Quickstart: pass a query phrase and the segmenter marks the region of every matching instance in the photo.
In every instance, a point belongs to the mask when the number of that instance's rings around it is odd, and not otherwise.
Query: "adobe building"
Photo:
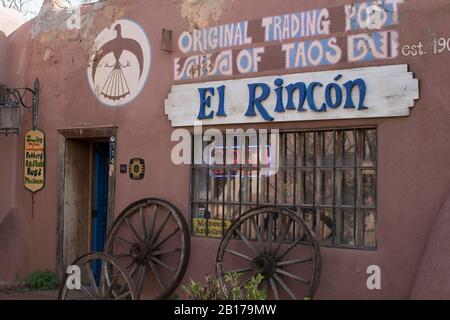
[[[136,259],[122,269],[134,279],[142,272],[149,280],[143,286],[143,297],[160,298],[192,279],[203,280],[206,275],[225,270],[226,256],[231,254],[228,270],[265,273],[271,297],[330,299],[383,299],[450,298],[450,100],[448,63],[450,56],[450,4],[449,0],[313,1],[178,0],[174,1],[108,0],[74,9],[62,8],[46,0],[40,14],[7,36],[0,31],[0,84],[6,85],[0,99],[2,129],[9,125],[19,130],[3,130],[0,139],[0,281],[11,282],[34,271],[50,269],[63,279],[67,266],[84,254],[118,247],[120,241],[131,246],[115,258]],[[269,130],[269,140],[234,139],[232,145],[210,144],[196,134],[217,135],[231,129]],[[276,208],[266,211],[245,214],[248,210],[268,206]],[[234,161],[210,162],[230,153]],[[179,152],[183,136],[190,151]],[[289,251],[282,257],[273,252],[279,249]],[[235,220],[240,225],[227,233]],[[15,120],[19,109],[20,125]],[[166,231],[166,223],[175,225]]]

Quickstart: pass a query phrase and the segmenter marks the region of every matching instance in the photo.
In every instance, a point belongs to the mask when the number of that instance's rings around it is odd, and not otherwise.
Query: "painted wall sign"
[[[135,159],[130,160],[129,165],[129,175],[131,179],[136,180],[141,180],[144,178],[145,174],[145,161],[142,159],[137,158]]]
[[[111,27],[100,32],[95,41],[89,65],[87,70],[88,82],[93,92],[101,102],[109,106],[121,106],[131,101],[138,96],[145,84],[149,74],[152,60],[150,43],[143,29],[136,23],[130,20],[117,20]]]
[[[234,75],[243,75],[265,71],[301,69],[326,65],[337,65],[341,63],[354,63],[396,58],[399,54],[399,34],[395,29],[399,22],[399,5],[405,0],[365,1],[354,1],[344,6],[317,9],[216,26],[181,33],[178,38],[179,56],[174,58],[174,80],[179,82],[216,77],[230,77]]]
[[[202,125],[214,125],[271,122],[365,118],[408,116],[415,100],[419,98],[419,82],[408,69],[408,64],[398,65],[327,71],[225,81],[179,85],[173,86],[165,105],[166,112],[174,127],[193,126],[195,122],[202,121]]]
[[[34,193],[42,190],[45,186],[45,135],[41,130],[31,130],[25,133],[24,148],[24,184],[25,188]]]

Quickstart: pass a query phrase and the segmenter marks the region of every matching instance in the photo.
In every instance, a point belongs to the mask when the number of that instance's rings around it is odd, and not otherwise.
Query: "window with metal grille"
[[[267,144],[255,143],[253,138],[235,139],[234,146],[218,147],[206,154],[225,157],[222,164],[212,164],[207,161],[200,165],[193,165],[191,189],[192,232],[194,236],[221,238],[234,220],[247,211],[258,206],[276,206],[290,208],[303,217],[313,230],[321,243],[326,246],[368,249],[376,249],[376,178],[377,138],[376,129],[350,129],[322,130],[280,133],[277,145],[278,158],[276,171],[271,168],[269,155],[275,148],[268,139]],[[227,160],[224,151],[231,148],[237,157],[244,157],[245,161],[236,165]]]

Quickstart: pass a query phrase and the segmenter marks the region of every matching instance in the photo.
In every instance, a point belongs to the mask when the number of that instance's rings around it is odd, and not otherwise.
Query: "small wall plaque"
[[[131,179],[136,180],[141,180],[144,178],[145,174],[145,162],[144,160],[139,158],[134,158],[136,159],[131,159],[129,165],[129,175]]]

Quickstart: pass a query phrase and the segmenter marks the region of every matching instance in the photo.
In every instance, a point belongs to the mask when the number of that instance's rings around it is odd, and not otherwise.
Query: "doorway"
[[[57,255],[58,275],[62,278],[67,267],[81,256],[89,252],[103,252],[109,227],[113,219],[114,191],[115,175],[114,167],[115,149],[115,129],[97,128],[87,129],[80,129],[60,130],[59,157],[59,178],[58,233],[58,250]],[[100,266],[93,265],[94,276],[99,277],[100,273]]]

